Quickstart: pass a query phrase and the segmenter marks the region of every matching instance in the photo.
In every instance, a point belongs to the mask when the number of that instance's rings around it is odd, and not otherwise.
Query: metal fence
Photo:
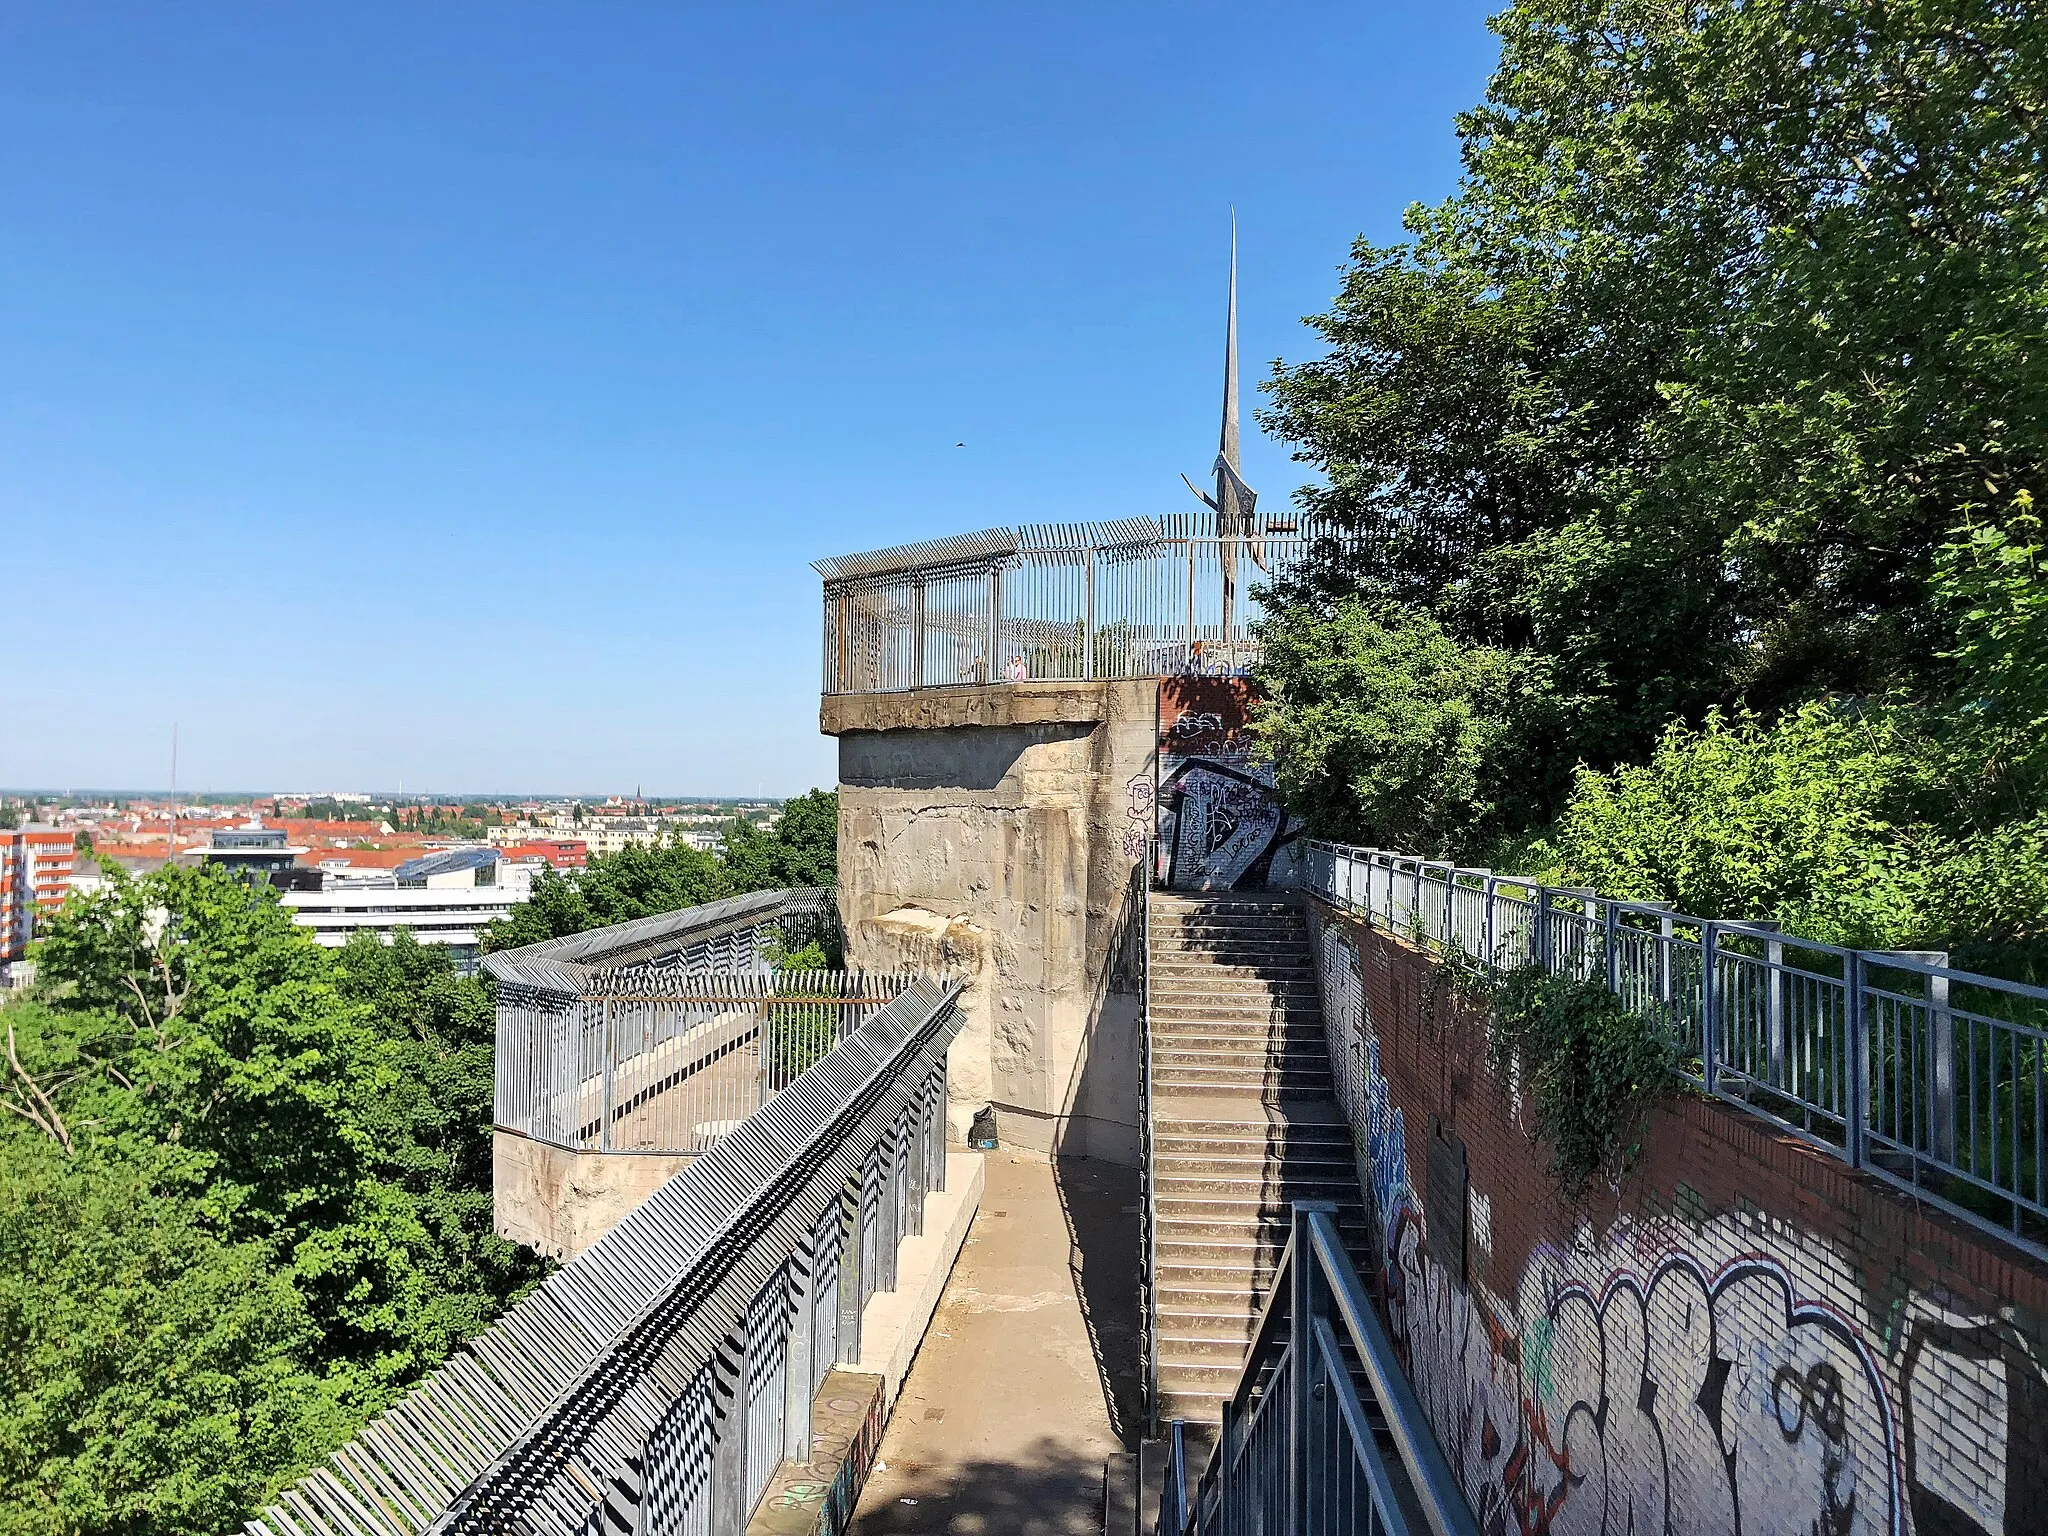
[[[1477,1536],[1476,1523],[1341,1242],[1329,1207],[1303,1202],[1293,1206],[1292,1232],[1237,1386],[1223,1406],[1220,1434],[1191,1490],[1184,1423],[1173,1423],[1156,1536],[1266,1536],[1270,1533]]]
[[[722,975],[636,964],[599,973],[578,993],[500,987],[497,1035],[497,1126],[548,1144],[582,1152],[701,1153],[787,1086],[796,1076],[903,991],[912,977],[831,971]]]
[[[938,686],[1016,681],[1110,679],[1190,674],[1241,675],[1255,662],[1259,646],[1250,629],[1263,612],[1252,586],[1297,565],[1313,546],[1357,538],[1294,516],[1255,516],[1255,531],[1240,537],[1218,538],[1213,514],[1002,529],[816,562],[824,587],[823,690],[826,694],[891,692]]]
[[[726,1134],[905,988],[911,978],[830,971],[776,971],[770,961],[773,944],[800,943],[837,923],[829,891],[762,892],[490,956],[484,966],[498,983],[495,1126],[570,1151],[700,1153]]]
[[[778,1463],[810,1455],[812,1398],[832,1365],[859,1361],[861,1306],[874,1291],[893,1289],[898,1240],[922,1230],[924,1192],[944,1186],[945,1054],[959,1027],[958,982],[918,978],[737,1128],[469,1344],[246,1529],[254,1536],[475,1536],[509,1531],[640,1532],[647,1536],[738,1536]]]
[[[1388,930],[1467,957],[1494,978],[1524,965],[1599,982],[1672,1039],[1686,1079],[1973,1223],[2048,1254],[2048,1068],[2048,989],[1953,969],[1944,953],[1856,950],[1782,934],[1774,923],[1700,920],[1657,903],[1634,902],[1394,853],[1318,842],[1306,845],[1300,867],[1305,889]],[[1339,1056],[1340,1087],[1354,1065]]]

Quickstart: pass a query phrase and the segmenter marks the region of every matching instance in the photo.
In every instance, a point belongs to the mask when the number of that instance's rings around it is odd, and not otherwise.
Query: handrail
[[[1339,1238],[1332,1207],[1320,1202],[1295,1202],[1290,1235],[1236,1386],[1223,1408],[1222,1427],[1190,1495],[1183,1421],[1172,1423],[1156,1536],[1206,1536],[1257,1529],[1319,1536],[1363,1530],[1401,1536],[1479,1536],[1476,1521]],[[1366,1408],[1368,1393],[1386,1427],[1378,1430]],[[1355,1355],[1364,1382],[1355,1381],[1350,1362]]]
[[[507,1530],[637,1530],[649,1536],[739,1536],[776,1463],[810,1449],[810,1402],[829,1367],[859,1361],[861,1306],[874,1291],[893,1289],[895,1249],[925,1191],[944,1187],[945,1055],[960,1026],[958,980],[920,978],[760,1110],[522,1300],[247,1527],[252,1536],[483,1536]]]
[[[1526,966],[1603,985],[1672,1041],[1681,1077],[1875,1176],[2038,1255],[2048,1256],[2048,1044],[2048,988],[1955,969],[1946,953],[1861,950],[1799,937],[1768,921],[1695,918],[1662,903],[1624,899],[1380,849],[1311,840],[1301,848],[1298,883],[1321,902],[1437,952],[1462,956],[1493,977]]]
[[[909,986],[912,975],[834,971],[713,973],[642,964],[591,973],[584,989],[547,1008],[517,989],[501,988],[497,1002],[494,1127],[570,1152],[699,1154],[785,1088],[796,1075]]]
[[[588,986],[591,971],[635,963],[680,960],[706,970],[758,970],[762,947],[768,938],[794,924],[810,929],[836,929],[837,912],[832,889],[807,887],[754,892],[485,955],[481,968],[502,985],[574,993]]]
[[[832,891],[806,888],[752,893],[488,955],[483,968],[497,982],[494,1127],[572,1152],[697,1154],[729,1132],[832,1044],[904,989],[908,977],[841,972],[776,973],[770,962],[770,941],[797,944],[837,928]]]
[[[1143,1416],[1148,1433],[1157,1430],[1159,1406],[1158,1363],[1157,1199],[1154,1174],[1153,1095],[1155,1065],[1151,1009],[1152,949],[1151,916],[1151,892],[1156,861],[1156,839],[1148,839],[1137,875],[1140,889],[1141,957],[1140,1003],[1141,1073],[1138,1113],[1141,1140],[1140,1170],[1144,1204],[1140,1274],[1143,1291],[1141,1317],[1143,1352]]]

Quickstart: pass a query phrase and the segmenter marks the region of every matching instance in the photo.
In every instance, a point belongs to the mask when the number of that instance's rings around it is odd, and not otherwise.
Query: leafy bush
[[[1954,623],[1957,644],[1949,656],[1959,665],[1961,684],[1971,704],[1985,712],[1985,725],[2024,770],[2040,771],[2048,754],[2048,555],[2044,555],[2042,520],[2032,512],[2033,498],[2024,489],[2013,497],[2015,511],[2004,523],[1968,522],[1938,554],[1933,588]]]
[[[1928,731],[1926,716],[1900,705],[1854,709],[1823,701],[1801,707],[1770,725],[1751,715],[1710,717],[1698,730],[1673,724],[1645,764],[1579,776],[1569,804],[1548,838],[1531,852],[1553,878],[1633,899],[1670,901],[1691,915],[1712,918],[1775,918],[1799,936],[1860,948],[1949,948],[1959,963],[2025,979],[2039,974],[2048,926],[2048,814],[1975,828],[1966,813],[1976,788],[1956,739]]]
[[[1538,1136],[1551,1150],[1551,1172],[1571,1191],[1576,1191],[1630,1142],[1653,1102],[1673,1089],[1673,1049],[1654,1024],[1632,1012],[1600,983],[1551,974],[1530,966],[1501,978],[1485,994],[1492,1013],[1489,1054],[1495,1073],[1518,1078],[1531,1097]]]
[[[1624,898],[1672,901],[1687,913],[1709,917],[1773,917],[1804,936],[1866,946],[1897,946],[1914,937],[1926,921],[1925,854],[1925,829],[1902,822],[1920,766],[1898,729],[1882,714],[1856,714],[1815,703],[1768,727],[1753,715],[1711,716],[1698,730],[1674,723],[1645,764],[1602,774],[1583,770],[1551,838],[1558,876]]]
[[[1501,651],[1459,645],[1427,614],[1347,597],[1326,614],[1298,607],[1267,623],[1260,679],[1265,696],[1253,726],[1276,767],[1282,793],[1320,834],[1358,842],[1439,852],[1459,834],[1498,824],[1504,800],[1515,792],[1503,755],[1524,681],[1514,658]]]

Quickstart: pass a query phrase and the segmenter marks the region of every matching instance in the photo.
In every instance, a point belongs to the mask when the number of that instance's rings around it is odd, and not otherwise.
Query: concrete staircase
[[[1223,1399],[1234,1387],[1288,1233],[1290,1202],[1313,1198],[1335,1202],[1348,1245],[1359,1251],[1366,1221],[1348,1126],[1334,1096],[1305,919],[1293,900],[1256,894],[1189,895],[1155,892],[1151,895],[1149,1001],[1153,1067],[1150,1171],[1157,1212],[1153,1305],[1158,1351],[1159,1418],[1218,1424]]]

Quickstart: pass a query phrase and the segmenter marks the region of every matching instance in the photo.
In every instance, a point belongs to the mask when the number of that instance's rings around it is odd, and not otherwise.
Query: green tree
[[[1330,616],[1291,615],[1269,635],[1263,676],[1267,693],[1254,722],[1287,799],[1323,836],[1439,854],[1455,840],[1497,825],[1519,792],[1509,767],[1516,717],[1526,687],[1516,657],[1497,649],[1460,647],[1428,613],[1345,598]]]
[[[1453,199],[1409,213],[1406,243],[1358,246],[1336,305],[1317,319],[1328,355],[1275,373],[1270,421],[1324,477],[1303,499],[1315,512],[1370,535],[1354,553],[1321,560],[1293,596],[1325,602],[1343,590],[1430,608],[1461,644],[1521,649],[1552,660],[1563,727],[1535,776],[1561,790],[1577,760],[1601,767],[1641,758],[1667,722],[1740,701],[1768,715],[1819,695],[1937,688],[1956,625],[1929,589],[1950,528],[1977,509],[2006,509],[2037,490],[2048,436],[2048,313],[2037,278],[2048,243],[2048,183],[2039,130],[2048,63],[2030,7],[2013,0],[1934,6],[1842,6],[1807,0],[1669,6],[1650,0],[1523,0],[1495,19],[1503,56],[1485,103],[1460,119],[1467,175]]]
[[[366,936],[335,957],[292,923],[268,888],[246,886],[217,870],[171,867],[68,902],[38,947],[40,998],[0,1008],[8,1048],[0,1097],[0,1470],[0,1532],[77,1533],[229,1527],[488,1322],[542,1267],[490,1232],[491,1007],[481,985],[404,937],[387,947]]]
[[[770,832],[739,819],[729,824],[717,852],[704,851],[676,838],[593,857],[584,869],[565,875],[549,869],[539,872],[529,898],[488,929],[483,948],[496,951],[574,934],[596,927],[676,910],[758,890],[836,885],[837,799],[834,791],[814,790],[786,803],[782,822]]]
[[[92,1531],[147,1536],[230,1530],[275,1488],[347,1434],[359,1416],[328,1377],[309,1367],[318,1328],[271,1243],[225,1241],[198,1202],[165,1192],[145,1163],[96,1147],[72,1156],[33,1136],[0,1135],[0,1380],[0,1532],[8,1536],[71,1536]]]
[[[1485,862],[1566,817],[1552,841],[1566,864],[1690,903],[1790,912],[1835,934],[1939,936],[2025,948],[2038,904],[1997,869],[2037,869],[2048,782],[2048,601],[2035,508],[2048,453],[2048,164],[2041,133],[2048,72],[2039,16],[2022,0],[1847,6],[1816,0],[1519,0],[1493,21],[1503,52],[1485,102],[1459,119],[1466,173],[1455,196],[1409,213],[1402,243],[1358,246],[1321,331],[1325,355],[1275,370],[1267,423],[1322,473],[1302,504],[1355,537],[1324,548],[1272,595],[1266,738],[1307,755],[1282,780],[1318,824]],[[1512,676],[1511,710],[1471,709],[1473,677]],[[1405,763],[1437,751],[1444,784],[1422,808]],[[1435,676],[1440,716],[1392,707]],[[1829,911],[1821,881],[1863,881],[1865,895]],[[1968,868],[2009,902],[2002,919],[1969,893]],[[1346,600],[1384,633],[1369,640]],[[1344,665],[1330,639],[1356,635]]]

